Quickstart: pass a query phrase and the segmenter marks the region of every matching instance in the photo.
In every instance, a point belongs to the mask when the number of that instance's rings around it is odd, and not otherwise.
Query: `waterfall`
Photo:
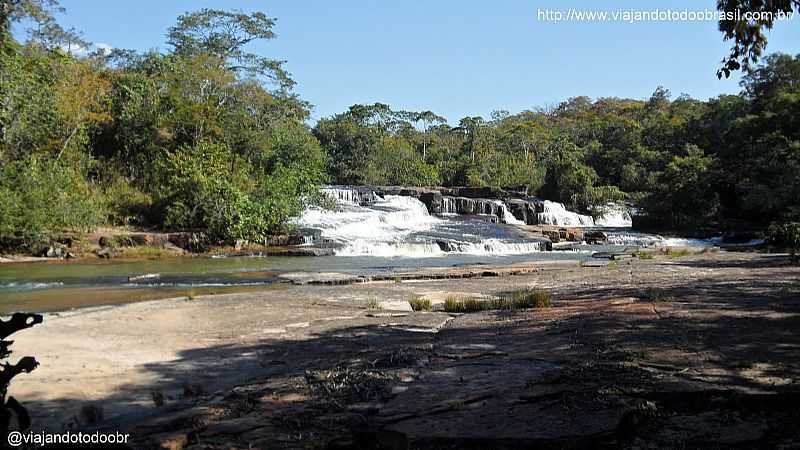
[[[455,254],[466,255],[517,255],[533,253],[547,250],[546,240],[522,240],[510,229],[482,219],[466,218],[455,220],[430,215],[427,205],[414,196],[386,195],[382,198],[378,197],[365,204],[364,196],[373,192],[366,189],[343,187],[326,187],[323,192],[336,200],[337,204],[333,210],[310,206],[294,222],[308,237],[303,244],[333,246],[336,256],[407,257],[438,257]],[[461,197],[442,197],[442,211],[446,214],[491,214],[508,223],[520,223],[502,201]]]
[[[486,239],[478,242],[439,242],[439,246],[446,252],[475,255],[512,255],[534,253],[546,250],[546,243],[539,241],[517,242],[504,241],[497,239]]]
[[[458,208],[456,200],[454,197],[444,196],[442,199],[442,214],[458,214]]]
[[[361,187],[337,186],[327,186],[320,189],[321,192],[336,201],[348,204],[357,205],[365,205],[375,202],[379,198],[372,189]]]
[[[404,242],[400,241],[392,242],[378,242],[358,239],[349,243],[343,248],[336,252],[337,256],[368,256],[391,257],[431,257],[444,255],[444,253],[436,243],[432,242]]]
[[[632,227],[632,217],[626,206],[622,204],[610,203],[599,209],[600,213],[595,221],[595,226],[602,227],[629,228]]]
[[[415,198],[410,197],[387,195],[384,199],[375,201],[374,208],[362,207],[343,199],[336,210],[326,210],[316,207],[309,207],[295,223],[301,227],[321,230],[321,237],[344,244],[368,237],[372,241],[388,241],[399,240],[412,233],[428,230],[441,219],[430,216],[425,205]]]
[[[503,222],[507,224],[516,225],[525,225],[525,222],[518,219],[509,211],[505,203],[500,200],[493,200],[498,206],[500,210],[500,217]]]
[[[536,206],[539,207],[541,204],[541,212],[537,212],[537,223],[543,225],[569,226],[580,227],[590,227],[595,226],[594,220],[591,216],[583,215],[567,210],[562,203],[554,202],[548,200],[544,200]]]
[[[540,241],[520,242],[510,242],[492,238],[474,242],[445,241],[429,242],[374,242],[361,239],[353,241],[337,252],[337,256],[349,256],[416,257],[416,258],[445,256],[449,254],[497,256],[506,255],[520,255],[540,252],[546,250],[546,244]]]

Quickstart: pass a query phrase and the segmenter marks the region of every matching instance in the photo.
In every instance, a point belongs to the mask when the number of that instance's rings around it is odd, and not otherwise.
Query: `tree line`
[[[575,97],[554,106],[514,114],[497,110],[488,117],[465,117],[454,123],[431,111],[401,111],[384,104],[358,105],[308,126],[311,106],[292,91],[294,82],[281,62],[248,52],[248,43],[275,38],[275,20],[263,14],[206,9],[181,15],[167,33],[167,52],[121,50],[86,52],[88,45],[76,31],[62,29],[54,19],[55,1],[13,0],[0,7],[0,231],[34,241],[63,230],[88,230],[103,225],[205,230],[213,241],[258,240],[269,234],[286,231],[289,221],[311,203],[320,203],[318,188],[322,183],[517,188],[564,203],[578,212],[595,213],[611,202],[628,202],[654,227],[680,228],[787,222],[800,218],[800,56],[775,54],[748,65],[739,95],[723,95],[703,102],[659,87],[647,100]],[[31,24],[25,42],[16,41],[10,31],[12,24]]]
[[[740,223],[763,224],[778,220],[798,220],[800,212],[800,56],[770,55],[744,76],[740,95],[722,95],[704,102],[682,94],[673,99],[669,91],[659,86],[648,100],[576,97],[552,107],[512,114],[496,110],[490,118],[464,117],[453,127],[434,114],[421,126],[421,114],[394,110],[383,104],[353,105],[348,111],[319,121],[312,131],[329,156],[328,172],[335,182],[346,184],[397,184],[457,186],[526,187],[528,191],[563,203],[580,212],[592,213],[610,202],[629,202],[655,227],[682,228]]]

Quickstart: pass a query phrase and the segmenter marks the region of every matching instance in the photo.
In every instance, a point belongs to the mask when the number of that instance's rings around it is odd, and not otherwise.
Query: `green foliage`
[[[789,250],[791,258],[795,263],[799,261],[798,254],[800,254],[800,223],[796,222],[791,222],[789,223],[775,223],[770,226],[767,233],[767,236],[771,244],[786,248]]]
[[[153,204],[152,197],[136,188],[128,179],[118,175],[114,175],[111,180],[104,183],[104,188],[102,198],[105,204],[105,210],[108,214],[108,223],[114,225],[141,225],[147,223],[147,218]]]
[[[761,56],[767,42],[766,30],[771,30],[780,13],[790,15],[794,12],[800,12],[800,0],[774,0],[766,2],[742,0],[718,0],[717,9],[722,13],[730,14],[730,20],[721,20],[718,27],[723,33],[725,40],[734,40],[728,56],[722,60],[723,65],[717,72],[718,78],[729,77],[731,73],[740,69],[750,70]],[[746,18],[745,13],[755,13],[759,19],[753,20]]]
[[[686,156],[673,156],[666,169],[657,176],[658,181],[653,191],[645,202],[646,213],[655,215],[672,227],[684,227],[704,225],[715,219],[719,205],[719,200],[714,190],[714,183],[711,169],[714,162],[714,157],[705,156],[701,150],[690,145],[686,150]]]
[[[510,301],[513,308],[519,309],[526,308],[547,308],[552,306],[550,293],[549,292],[539,289],[526,288],[513,291],[506,296]]]
[[[426,298],[422,298],[418,296],[412,295],[409,299],[409,303],[413,311],[432,311],[433,308],[431,300]]]
[[[454,313],[466,313],[490,310],[508,310],[534,308],[547,308],[551,306],[551,297],[549,293],[542,290],[525,288],[509,292],[498,298],[487,299],[483,299],[472,297],[448,296],[445,300],[444,305],[444,311]]]
[[[39,43],[22,46],[4,41],[0,57],[0,165],[4,174],[0,184],[0,225],[5,233],[49,233],[65,228],[89,228],[95,225],[151,225],[171,229],[200,229],[214,242],[263,239],[268,233],[284,230],[289,219],[299,214],[307,203],[319,200],[318,186],[325,180],[326,155],[304,122],[308,116],[308,105],[289,91],[292,82],[277,62],[243,51],[245,44],[260,39],[272,39],[274,21],[262,13],[242,14],[208,9],[182,16],[168,36],[175,50],[170,53],[116,51],[109,57],[95,55],[79,58],[43,44],[42,36],[31,36]],[[58,2],[18,1],[8,21],[53,22],[52,13]],[[279,91],[269,91],[263,80],[277,81]]]
[[[6,165],[0,169],[0,234],[22,234],[33,239],[52,233],[68,230],[86,231],[103,222],[104,216],[103,205],[94,187],[87,183],[85,175],[69,164],[63,162],[30,157],[25,160],[16,161]]]
[[[444,311],[451,313],[465,313],[482,311],[488,309],[488,301],[483,300],[472,297],[463,297],[449,296],[445,299],[444,306]]]
[[[178,17],[177,24],[168,30],[168,43],[173,46],[176,54],[181,55],[212,54],[224,60],[229,68],[242,72],[247,76],[263,76],[275,81],[283,89],[291,88],[294,83],[282,67],[282,62],[246,52],[243,47],[256,40],[266,40],[275,38],[275,34],[272,30],[276,21],[260,11],[250,14],[205,8],[199,11],[184,14]]]
[[[239,239],[251,240],[263,238],[274,224],[264,207],[254,202],[245,192],[247,180],[232,177],[231,167],[235,167],[237,160],[226,146],[203,141],[194,146],[184,145],[174,151],[165,152],[160,163],[163,182],[159,189],[157,201],[163,211],[161,221],[166,227],[174,229],[205,229],[212,241],[230,242]]]

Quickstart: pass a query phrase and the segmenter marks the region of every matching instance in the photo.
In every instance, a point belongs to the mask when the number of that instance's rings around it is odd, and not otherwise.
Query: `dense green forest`
[[[294,83],[281,62],[247,52],[249,42],[274,38],[274,20],[261,13],[246,14],[207,9],[182,15],[167,33],[168,52],[118,50],[78,55],[69,49],[87,45],[74,31],[61,29],[41,2],[27,1],[18,9],[3,12],[0,48],[0,234],[16,234],[32,240],[62,230],[88,230],[101,225],[131,225],[167,229],[204,229],[217,242],[259,238],[285,229],[288,220],[319,199],[317,189],[321,183],[519,187],[585,213],[613,201],[633,203],[650,223],[663,228],[722,227],[737,223],[764,225],[800,219],[800,56],[772,54],[746,70],[740,95],[723,95],[705,102],[658,87],[647,100],[575,97],[553,107],[512,114],[498,110],[489,117],[464,117],[455,124],[432,112],[396,111],[386,104],[359,105],[309,126],[310,105],[293,93]],[[27,21],[34,24],[24,43],[13,39],[9,26]]]

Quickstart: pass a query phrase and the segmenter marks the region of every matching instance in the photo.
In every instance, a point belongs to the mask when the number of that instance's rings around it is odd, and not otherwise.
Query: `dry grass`
[[[677,247],[665,247],[660,250],[662,254],[663,254],[669,258],[679,258],[687,256],[693,254],[691,250],[687,248]]]
[[[366,308],[372,310],[380,309],[380,304],[379,300],[375,297],[371,297],[367,299],[366,304]]]
[[[481,299],[473,297],[462,297],[452,296],[445,299],[444,306],[444,311],[455,313],[465,313],[492,310],[508,310],[534,308],[546,308],[551,306],[551,297],[549,293],[542,290],[525,288],[513,291],[507,293],[498,298],[488,299]]]
[[[423,298],[413,293],[409,299],[409,303],[413,311],[432,311],[433,307],[432,303],[430,299]]]

